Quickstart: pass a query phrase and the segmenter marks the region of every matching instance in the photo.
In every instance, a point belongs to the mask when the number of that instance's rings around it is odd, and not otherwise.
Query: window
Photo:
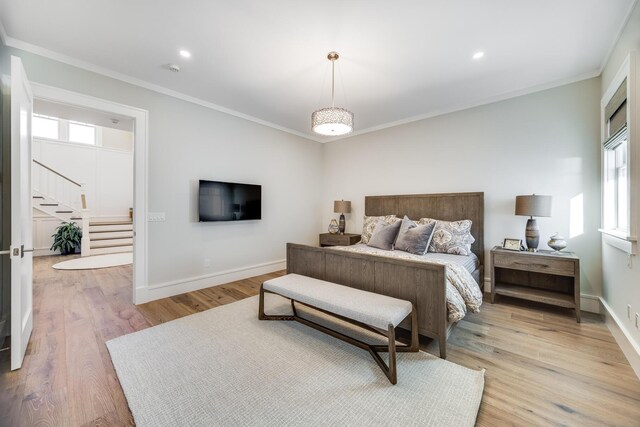
[[[59,139],[60,123],[59,119],[52,117],[42,115],[38,115],[34,114],[32,120],[32,135],[35,137],[41,137],[51,139]]]
[[[95,125],[71,121],[69,121],[69,142],[73,142],[86,144],[95,145],[96,135],[96,129]]]
[[[604,225],[605,229],[615,231],[625,235],[629,235],[629,200],[628,171],[628,129],[625,127],[604,144]]]

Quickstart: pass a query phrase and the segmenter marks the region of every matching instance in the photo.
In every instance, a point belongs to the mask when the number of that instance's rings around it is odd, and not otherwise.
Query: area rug
[[[130,253],[118,253],[112,254],[91,256],[78,258],[71,260],[58,263],[51,266],[55,269],[62,270],[73,270],[94,269],[112,267],[131,264],[133,263],[133,253],[129,252]]]
[[[424,352],[398,354],[398,385],[392,385],[367,352],[298,323],[290,321],[259,321],[257,317],[258,299],[253,297],[110,340],[107,346],[136,424],[140,426],[180,426],[393,425],[471,426],[475,423],[484,388],[484,371],[475,371],[440,359]],[[290,306],[281,298],[267,294],[266,313],[290,313]],[[379,342],[378,338],[368,335],[368,339]],[[314,312],[304,316],[315,317]]]

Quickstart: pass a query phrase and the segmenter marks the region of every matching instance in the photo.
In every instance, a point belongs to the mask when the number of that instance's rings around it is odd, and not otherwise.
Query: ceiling
[[[336,66],[336,105],[355,112],[355,134],[463,108],[543,88],[598,75],[636,0],[503,0],[401,1],[365,0],[309,2],[289,0],[246,0],[224,1],[188,0],[119,0],[101,1],[0,0],[0,20],[5,29],[7,45],[63,55],[121,78],[147,82],[160,91],[168,89],[193,98],[198,102],[324,142],[310,131],[310,112],[330,105],[331,70],[326,54],[333,49],[342,55]],[[167,63],[177,63],[182,69],[178,74],[168,70]],[[186,60],[177,53],[181,49],[188,49],[193,56]],[[480,61],[471,58],[478,50],[486,53]]]

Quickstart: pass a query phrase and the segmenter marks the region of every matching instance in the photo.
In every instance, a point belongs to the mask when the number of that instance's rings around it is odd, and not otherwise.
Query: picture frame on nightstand
[[[502,248],[506,250],[517,251],[521,251],[522,245],[522,240],[520,239],[509,238],[505,238],[503,242]]]

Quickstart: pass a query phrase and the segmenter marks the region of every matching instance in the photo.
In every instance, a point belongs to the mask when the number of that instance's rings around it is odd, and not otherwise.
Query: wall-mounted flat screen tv
[[[259,185],[213,181],[199,180],[199,222],[226,221],[257,220],[261,219],[261,186]]]

